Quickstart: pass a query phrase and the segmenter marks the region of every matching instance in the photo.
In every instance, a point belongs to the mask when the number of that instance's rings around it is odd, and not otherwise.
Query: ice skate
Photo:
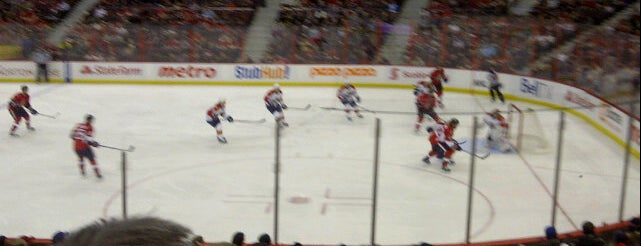
[[[359,118],[363,118],[363,115],[361,113],[357,112],[356,113],[357,117]]]
[[[448,158],[447,160],[446,158],[446,160],[449,165],[456,165],[456,164],[453,160]]]
[[[348,115],[347,117],[346,115],[346,119],[349,121],[352,121],[352,117]]]
[[[287,127],[290,125],[285,121],[281,121],[280,124],[282,127]]]
[[[442,168],[441,166],[442,171],[446,172],[450,172],[452,170],[448,167],[448,163],[447,161],[443,161]]]
[[[227,143],[227,141],[225,137],[223,136],[218,136],[217,138],[218,142],[225,144]]]
[[[30,131],[35,131],[35,128],[31,126],[27,126],[27,129]]]
[[[430,164],[431,164],[429,156],[425,156],[422,160],[423,162],[429,165]]]
[[[446,166],[442,166],[441,170],[445,172],[449,172],[452,170],[450,168]]]

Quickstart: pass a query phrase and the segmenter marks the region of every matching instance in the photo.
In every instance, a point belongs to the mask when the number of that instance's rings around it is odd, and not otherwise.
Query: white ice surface
[[[261,100],[268,87],[79,85],[73,84],[31,84],[32,105],[42,113],[60,115],[56,120],[36,115],[31,121],[37,132],[27,132],[23,122],[19,129],[20,138],[7,135],[12,120],[8,113],[0,117],[0,123],[7,131],[0,135],[0,174],[2,198],[0,205],[0,233],[9,236],[30,235],[48,239],[56,230],[73,230],[104,217],[122,216],[121,183],[121,153],[103,148],[95,150],[105,178],[80,177],[68,133],[88,112],[95,116],[95,138],[102,144],[118,147],[135,146],[135,151],[128,154],[128,212],[130,216],[151,215],[173,220],[189,227],[208,241],[228,241],[235,231],[244,231],[250,243],[263,232],[274,233],[274,122]],[[381,118],[381,131],[376,240],[378,244],[451,243],[464,241],[471,156],[461,152],[455,154],[456,165],[450,173],[442,173],[436,164],[429,166],[421,162],[429,147],[426,133],[413,133],[414,115],[365,113],[365,118],[347,122],[342,111],[325,111],[318,106],[339,107],[334,88],[284,87],[284,99],[292,107],[313,106],[308,111],[286,110],[286,117],[291,126],[282,131],[278,241],[284,243],[301,242],[305,244],[368,244],[370,239],[375,117]],[[539,116],[546,131],[546,139],[554,146],[548,152],[533,154],[494,154],[484,160],[476,160],[471,234],[473,242],[543,235],[543,228],[551,223],[551,213],[558,112],[540,112]],[[617,222],[623,161],[623,149],[580,119],[568,114],[556,223],[559,232],[575,231],[585,219],[599,224]],[[443,118],[457,117],[461,122],[456,138],[470,139],[473,115],[448,113],[481,111],[503,106],[491,104],[487,98],[446,92]],[[359,88],[365,108],[414,112],[413,97],[410,90]],[[223,123],[224,133],[230,143],[224,145],[217,143],[214,129],[204,122],[206,109],[223,97],[227,99],[227,112],[237,119],[268,119],[264,124]],[[639,214],[639,161],[631,157],[624,219]],[[3,82],[0,86],[0,98],[8,99],[19,90],[19,84]],[[539,107],[516,102],[524,107]]]

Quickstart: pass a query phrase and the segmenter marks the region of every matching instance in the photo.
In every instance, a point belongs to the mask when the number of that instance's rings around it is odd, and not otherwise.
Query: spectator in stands
[[[235,246],[245,246],[245,236],[243,232],[237,232],[233,235],[232,240],[232,244]]]
[[[69,234],[68,232],[58,231],[52,237],[52,246],[61,245],[64,241],[65,237]]]
[[[270,246],[272,243],[270,236],[266,233],[262,234],[258,237],[258,242],[257,242],[251,245],[253,246]]]
[[[171,221],[152,217],[139,217],[123,220],[114,219],[110,220],[105,220],[87,225],[69,234],[65,239],[61,246],[75,246],[79,245],[86,246],[111,245],[188,245],[202,246],[206,245],[202,237],[194,234],[189,228]]]
[[[4,235],[0,235],[0,246],[5,246],[6,237]]]
[[[595,227],[593,223],[589,221],[587,221],[583,223],[582,228],[583,236],[579,237],[576,243],[576,246],[605,246],[606,244],[604,240],[595,234]]]
[[[553,226],[547,226],[545,229],[545,240],[546,241],[542,242],[541,246],[559,246],[566,245],[568,244],[558,238],[558,235],[555,227]]]
[[[629,244],[629,239],[626,233],[625,233],[621,231],[617,231],[615,234],[614,246],[627,246],[632,244]]]

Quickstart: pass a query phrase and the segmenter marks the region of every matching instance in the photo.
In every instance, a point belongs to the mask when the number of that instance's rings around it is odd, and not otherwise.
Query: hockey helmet
[[[86,114],[85,116],[85,120],[88,121],[92,121],[94,118],[95,117],[91,114]]]
[[[21,87],[21,91],[25,92],[28,91],[28,86],[26,85],[22,85]]]
[[[218,103],[219,103],[223,105],[227,104],[226,103],[226,98],[219,98]]]
[[[500,114],[500,110],[498,109],[493,109],[495,110],[491,111],[491,115],[495,117],[499,116]]]
[[[279,89],[280,87],[281,86],[277,83],[274,83],[273,88]]]
[[[449,125],[454,126],[458,126],[459,122],[459,120],[455,118],[452,118],[449,123]]]

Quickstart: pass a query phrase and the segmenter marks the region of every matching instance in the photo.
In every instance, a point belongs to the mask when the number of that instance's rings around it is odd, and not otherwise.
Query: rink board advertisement
[[[51,80],[55,82],[65,81],[75,83],[110,83],[183,84],[268,85],[277,82],[283,85],[302,86],[334,86],[340,83],[350,82],[364,86],[393,87],[411,88],[420,80],[429,80],[433,67],[365,65],[269,64],[221,64],[199,63],[157,63],[115,62],[53,62],[49,64]],[[529,77],[506,74],[499,74],[502,90],[509,98],[559,108],[566,108],[587,121],[622,145],[626,143],[630,118],[622,110],[595,96],[581,89],[547,80]],[[477,71],[454,69],[445,69],[448,80],[444,85],[446,89],[459,92],[480,93],[488,93],[487,71]],[[0,65],[0,81],[9,82],[30,82],[35,80],[36,67],[33,62],[23,61],[2,61]],[[639,158],[639,120],[633,119],[631,125],[631,143],[633,154]]]

